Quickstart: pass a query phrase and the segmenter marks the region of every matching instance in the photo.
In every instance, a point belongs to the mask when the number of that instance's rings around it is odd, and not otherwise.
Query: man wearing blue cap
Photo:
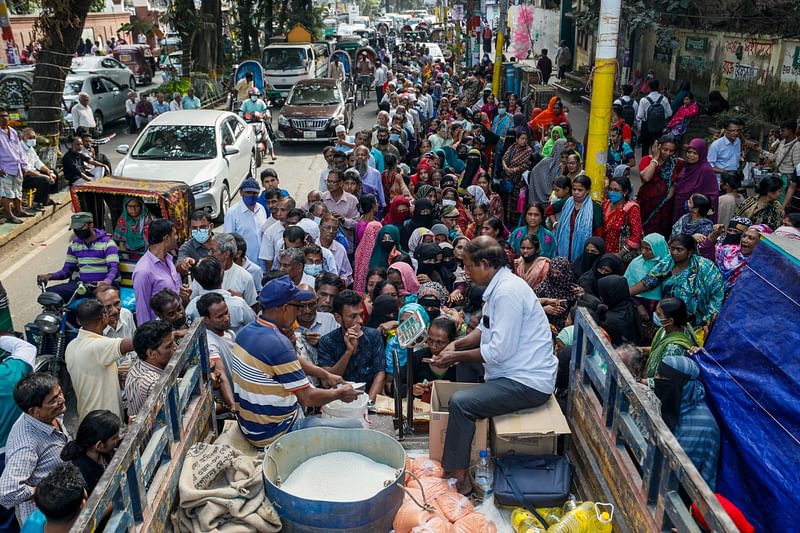
[[[264,208],[258,202],[258,196],[261,191],[259,184],[255,179],[249,178],[243,181],[240,190],[241,202],[233,205],[225,215],[224,228],[224,233],[237,233],[245,239],[247,246],[247,258],[259,265],[259,254],[263,229],[267,222],[267,214]]]
[[[360,419],[323,419],[317,416],[302,418],[302,407],[318,407],[335,400],[351,403],[359,393],[346,383],[335,389],[319,389],[311,385],[291,342],[284,332],[290,333],[304,303],[315,298],[312,292],[298,289],[288,276],[283,275],[267,282],[260,294],[261,316],[239,332],[233,349],[235,360],[231,366],[232,385],[240,429],[249,442],[259,448],[264,448],[286,432],[317,426],[348,428],[362,427]]]

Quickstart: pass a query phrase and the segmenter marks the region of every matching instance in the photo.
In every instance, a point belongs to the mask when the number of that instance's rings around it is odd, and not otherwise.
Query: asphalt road
[[[40,312],[40,307],[35,301],[40,292],[35,281],[37,274],[57,271],[62,265],[71,234],[68,228],[70,209],[62,209],[57,215],[5,246],[0,254],[0,279],[8,293],[15,328],[19,331]],[[277,159],[273,164],[268,157],[262,168],[274,166],[281,180],[281,186],[287,189],[292,196],[303,202],[308,191],[318,186],[319,175],[325,164],[321,152],[324,144],[303,144],[299,145],[277,145],[276,150]],[[117,133],[116,137],[101,148],[111,161],[113,167],[124,157],[114,151],[120,144],[132,144],[136,136],[127,134],[124,120],[106,126],[106,133]],[[374,125],[377,110],[373,95],[372,100],[363,108],[356,110],[354,125],[355,130]],[[277,110],[273,110],[273,126],[277,128]]]

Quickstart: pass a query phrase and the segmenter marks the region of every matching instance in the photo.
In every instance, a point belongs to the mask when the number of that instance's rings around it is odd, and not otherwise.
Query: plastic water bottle
[[[566,514],[559,522],[553,525],[548,529],[548,533],[586,533],[590,531],[595,532],[590,527],[595,521],[594,502],[583,502],[575,509]]]
[[[546,530],[537,518],[524,508],[516,508],[512,513],[511,518],[511,522],[515,533],[546,533]]]
[[[492,462],[489,457],[488,450],[481,450],[479,456],[479,461],[476,468],[475,479],[478,485],[484,494],[484,498],[488,498],[492,492],[493,488],[494,471]]]

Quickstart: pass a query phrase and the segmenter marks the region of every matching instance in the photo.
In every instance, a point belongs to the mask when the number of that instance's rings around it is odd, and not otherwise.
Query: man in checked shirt
[[[36,509],[33,497],[35,487],[61,463],[60,453],[68,440],[69,436],[61,418],[65,411],[65,400],[57,379],[48,373],[37,372],[27,375],[18,382],[13,391],[14,400],[23,413],[12,426],[6,445],[6,461],[5,468],[0,478],[0,505],[8,509],[15,508],[18,522],[22,524]]]

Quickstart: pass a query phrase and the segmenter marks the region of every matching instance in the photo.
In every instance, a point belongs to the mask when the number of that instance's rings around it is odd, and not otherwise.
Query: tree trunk
[[[202,0],[200,16],[202,22],[199,27],[195,29],[193,43],[193,55],[195,59],[195,69],[200,72],[211,73],[216,69],[218,62],[218,55],[220,50],[221,36],[221,5],[219,0]]]
[[[32,98],[29,117],[29,123],[37,132],[51,140],[53,146],[58,146],[62,118],[64,81],[79,42],[91,0],[43,0],[42,5],[42,13],[36,24],[36,30],[41,49],[37,56],[34,74]]]
[[[253,52],[251,45],[252,29],[253,27],[252,22],[253,16],[251,0],[238,0],[238,14],[240,25],[240,31],[242,51],[242,57],[245,58],[251,57]]]

